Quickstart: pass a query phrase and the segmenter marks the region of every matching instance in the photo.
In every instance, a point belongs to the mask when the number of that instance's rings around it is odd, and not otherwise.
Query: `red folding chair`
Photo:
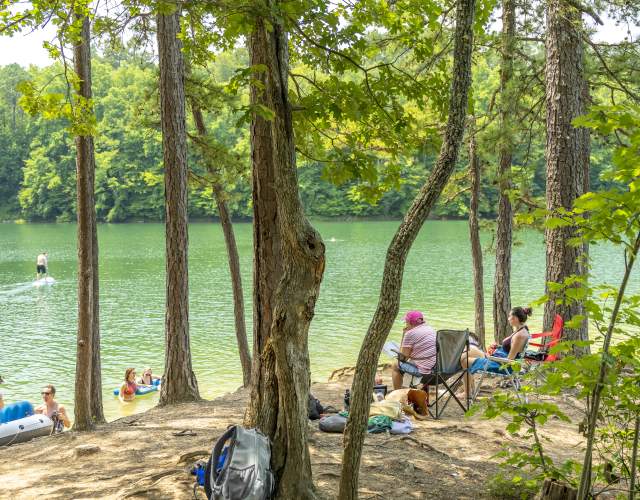
[[[532,334],[530,339],[537,339],[549,337],[552,339],[546,343],[541,343],[529,342],[529,346],[538,347],[538,351],[533,351],[525,352],[525,359],[528,363],[532,364],[552,362],[558,360],[558,355],[549,353],[550,350],[562,340],[564,322],[562,317],[558,314],[556,314],[553,322],[552,331]]]

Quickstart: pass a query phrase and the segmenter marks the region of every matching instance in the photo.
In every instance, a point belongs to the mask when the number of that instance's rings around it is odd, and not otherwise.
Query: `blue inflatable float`
[[[2,409],[0,409],[0,423],[6,423],[26,417],[34,414],[33,406],[30,402],[26,401],[19,402],[13,403],[7,405]]]
[[[138,386],[136,392],[136,396],[141,396],[146,395],[158,391],[161,381],[160,379],[154,379],[151,386]],[[119,388],[113,390],[114,397],[119,395]]]

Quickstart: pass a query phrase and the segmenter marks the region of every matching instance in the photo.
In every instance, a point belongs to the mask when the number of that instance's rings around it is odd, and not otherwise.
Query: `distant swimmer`
[[[39,280],[41,277],[46,279],[47,275],[48,257],[48,252],[43,252],[37,256],[37,269],[36,280]]]

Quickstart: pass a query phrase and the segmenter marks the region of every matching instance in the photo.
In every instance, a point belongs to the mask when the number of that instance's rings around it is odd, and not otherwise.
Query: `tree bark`
[[[94,232],[96,228],[96,220],[94,196],[94,182],[95,162],[93,136],[89,135],[77,135],[75,139],[77,154],[76,160],[77,174],[77,207],[78,283],[78,318],[74,418],[74,430],[89,430],[94,427],[92,397],[94,390],[92,386],[93,378],[94,337],[94,313],[97,307],[94,303],[94,292],[96,288],[94,262]],[[90,22],[88,17],[83,17],[80,38],[74,46],[74,69],[80,79],[79,98],[91,99],[90,32]]]
[[[471,117],[469,128],[469,179],[471,187],[471,192],[469,210],[469,225],[473,272],[474,297],[475,311],[475,331],[482,346],[486,347],[486,341],[484,311],[483,258],[479,232],[479,227],[478,212],[480,192],[480,165],[476,149],[475,128],[475,117]]]
[[[277,498],[302,499],[315,498],[312,480],[310,458],[307,445],[308,399],[310,380],[308,345],[308,331],[314,310],[324,269],[324,245],[320,236],[306,219],[299,196],[291,105],[288,98],[288,66],[289,60],[287,35],[279,18],[272,16],[267,24],[262,18],[257,22],[254,41],[263,43],[262,47],[252,44],[252,51],[257,50],[256,56],[266,61],[266,88],[263,94],[257,96],[275,113],[270,125],[271,147],[275,185],[277,222],[280,237],[281,265],[275,292],[271,297],[273,302],[269,343],[275,359],[275,381],[277,397],[268,401],[263,399],[262,406],[268,417],[257,416],[257,425],[265,432],[270,431],[273,442],[272,455],[272,466],[277,479]],[[254,384],[259,385],[260,371],[254,375]],[[273,11],[277,10],[277,3],[272,3]]]
[[[351,500],[357,498],[359,468],[376,368],[381,349],[397,315],[404,267],[409,250],[431,209],[437,200],[455,167],[464,132],[469,89],[471,81],[471,57],[473,45],[473,24],[475,0],[456,0],[456,18],[453,75],[450,92],[449,113],[443,143],[437,160],[432,172],[406,214],[387,251],[378,305],[361,348],[356,367],[351,396],[351,406],[344,439],[345,445],[339,493],[339,500]]]
[[[570,210],[575,199],[583,194],[588,184],[589,133],[586,128],[574,128],[571,122],[576,117],[585,113],[586,101],[586,84],[584,74],[581,36],[582,24],[580,12],[562,0],[547,0],[546,75],[547,140],[545,153],[547,166],[546,203],[547,210],[553,212],[564,209]],[[545,229],[546,249],[546,282],[562,283],[569,275],[585,276],[586,247],[571,246],[567,242],[577,234],[574,227],[561,227]],[[565,338],[572,340],[588,340],[588,335],[585,308],[582,302],[566,304],[562,297],[555,294],[547,287],[548,300],[545,305],[544,318],[545,330],[551,328],[555,314],[560,314],[566,321],[577,315],[585,317],[579,328],[565,328]],[[575,347],[574,352],[579,355],[590,351],[588,347]]]
[[[225,240],[231,277],[234,308],[236,336],[243,375],[243,387],[249,387],[251,379],[251,358],[248,346],[244,312],[244,302],[239,257],[231,218],[224,195],[222,187],[219,182],[213,181],[212,186],[213,194],[216,202]],[[195,101],[191,98],[191,105],[192,113],[198,134],[201,140],[207,142],[207,131],[202,111]],[[218,169],[210,163],[207,153],[203,149],[203,154],[208,165],[208,170],[215,174]]]
[[[496,342],[501,343],[504,338],[511,334],[511,329],[508,320],[511,307],[510,284],[512,240],[513,211],[509,196],[509,192],[512,186],[511,179],[511,171],[513,144],[513,118],[515,114],[515,101],[517,97],[514,92],[512,81],[513,73],[513,55],[515,51],[515,0],[503,0],[502,8],[501,64],[500,87],[500,127],[501,133],[499,151],[498,180],[500,192],[499,196],[496,238],[496,255],[494,281],[493,306],[493,314]]]
[[[184,79],[184,65],[181,43],[177,36],[180,31],[180,9],[169,15],[157,14],[157,32],[160,78],[159,84],[164,166],[165,170],[166,246],[166,305],[165,328],[165,368],[160,397],[160,405],[172,404],[200,399],[197,382],[192,366],[189,332],[188,244],[187,189],[187,160]]]

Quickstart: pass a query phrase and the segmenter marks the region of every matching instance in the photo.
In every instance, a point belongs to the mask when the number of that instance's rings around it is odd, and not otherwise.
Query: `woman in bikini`
[[[127,368],[125,372],[124,381],[120,388],[119,394],[119,398],[121,402],[129,402],[134,400],[136,392],[138,386],[135,380],[136,373],[134,368]]]
[[[469,367],[471,373],[474,373],[474,362],[478,368],[481,363],[486,363],[486,361],[480,361],[489,355],[514,360],[521,356],[527,346],[530,336],[529,330],[525,323],[532,313],[531,307],[514,307],[509,314],[508,320],[514,332],[504,339],[502,344],[492,344],[486,354],[479,349],[470,347],[468,358],[465,353],[461,359],[461,363],[464,368]],[[465,378],[465,392],[469,395],[473,394],[474,388],[473,379],[468,372]]]

